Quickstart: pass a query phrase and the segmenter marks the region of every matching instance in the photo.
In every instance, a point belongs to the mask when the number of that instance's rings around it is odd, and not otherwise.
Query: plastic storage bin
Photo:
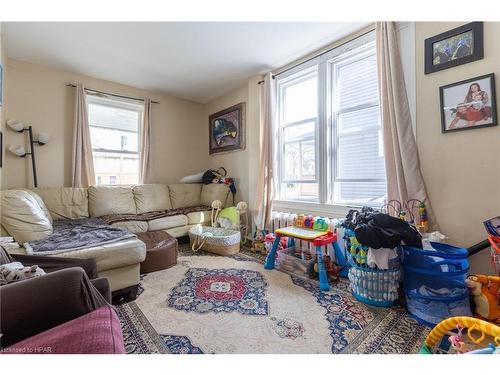
[[[410,267],[416,269],[424,269],[428,271],[451,273],[452,272],[463,272],[468,270],[469,265],[467,257],[468,253],[466,249],[452,246],[444,244],[431,242],[434,250],[427,250],[406,246],[401,246],[402,263],[404,267]]]
[[[440,295],[447,293],[451,295],[461,294],[467,291],[465,283],[468,268],[464,272],[445,273],[441,273],[406,267],[404,269],[404,288],[405,292],[416,292],[425,297],[427,292],[429,295],[433,295],[435,290]]]
[[[301,252],[297,253],[295,247],[289,247],[283,250],[277,252],[277,256],[275,262],[275,268],[287,273],[291,273],[303,277],[308,277],[309,275],[308,271],[311,266],[315,261],[315,258],[310,256],[308,251]],[[304,255],[304,259],[296,255],[300,253]]]
[[[370,305],[382,307],[390,307],[398,297],[398,292],[400,273],[400,269],[388,270],[382,270],[359,267],[352,263],[348,275],[351,285],[352,295],[358,300]]]
[[[469,296],[465,281],[469,268],[467,249],[460,248],[445,244],[431,242],[433,249],[428,250],[405,246],[401,246],[403,270],[404,274],[404,289],[409,313],[422,323],[432,327],[443,320],[453,316],[471,316]]]
[[[451,297],[422,297],[417,294],[411,293],[406,293],[406,299],[408,312],[417,320],[427,326],[433,326],[445,319],[454,316],[471,316],[469,297],[467,290],[465,293]]]

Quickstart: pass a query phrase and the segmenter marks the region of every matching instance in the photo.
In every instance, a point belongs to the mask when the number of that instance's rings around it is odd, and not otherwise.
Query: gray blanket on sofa
[[[57,220],[53,222],[53,233],[47,237],[39,240],[23,244],[28,254],[51,255],[82,249],[115,242],[122,240],[136,237],[134,234],[126,230],[112,227],[108,225],[102,220],[98,218],[84,218],[86,219],[68,220]]]

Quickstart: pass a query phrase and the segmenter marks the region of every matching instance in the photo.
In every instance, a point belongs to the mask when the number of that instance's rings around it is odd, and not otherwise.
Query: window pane
[[[369,108],[365,109],[351,112],[343,113],[338,116],[338,127],[340,133],[356,131],[362,131],[366,130],[370,128],[380,128],[379,113],[379,106]]]
[[[316,171],[315,122],[293,126],[284,128],[284,176],[285,180],[316,180]]]
[[[355,178],[364,179],[385,179],[385,170],[383,154],[379,147],[380,144],[378,131],[372,131],[370,132],[356,133],[339,136],[337,157],[338,155],[338,178],[351,179]]]
[[[373,204],[380,206],[384,203],[384,199],[386,196],[386,182],[339,182],[335,184],[335,189],[338,193],[339,196],[338,201],[340,203],[344,202],[348,203],[369,204]]]
[[[370,55],[368,57],[339,66],[336,73],[337,85],[337,91],[336,96],[338,105],[338,109],[342,109],[372,102],[378,102],[378,84],[376,68],[376,55]]]
[[[103,128],[92,126],[90,126],[91,141],[93,149],[101,149],[121,151],[127,151],[138,152],[138,133],[108,128]]]
[[[94,166],[97,184],[137,184],[139,179],[139,129],[142,113],[141,108],[119,101],[89,97],[88,109],[91,140],[93,150]]]
[[[318,189],[319,191],[318,183],[282,183],[282,199],[286,200],[309,201],[318,201]]]
[[[285,87],[283,92],[284,96],[283,105],[284,103],[284,123],[290,123],[310,118],[315,118],[317,115],[317,76],[313,76],[307,80]]]
[[[100,152],[93,152],[95,173],[98,184],[137,184],[138,182],[139,158],[137,154],[123,154]]]
[[[137,111],[92,103],[89,103],[89,124],[92,126],[96,126],[137,132],[139,120],[139,111]]]

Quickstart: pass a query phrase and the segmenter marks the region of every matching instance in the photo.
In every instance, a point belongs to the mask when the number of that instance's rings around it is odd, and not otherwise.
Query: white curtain
[[[388,200],[397,200],[405,203],[408,199],[416,199],[425,202],[429,218],[429,223],[432,228],[437,229],[437,224],[434,218],[419,165],[418,151],[412,128],[412,123],[410,113],[398,43],[397,30],[394,22],[376,22],[376,37],[377,63],[384,152],[388,194]]]
[[[152,101],[149,99],[145,99],[144,102],[143,120],[142,124],[140,156],[140,176],[139,180],[142,185],[148,182],[150,177],[150,159],[151,137],[152,115]]]
[[[78,83],[76,89],[76,100],[74,126],[73,148],[72,163],[72,187],[87,187],[95,184],[95,176],[91,142],[85,89],[82,84]]]
[[[257,185],[256,196],[254,223],[258,229],[269,229],[271,218],[273,195],[273,138],[273,132],[275,119],[276,103],[276,89],[274,80],[269,72],[265,77],[261,90],[260,104],[261,112],[260,118],[261,150],[260,168]]]

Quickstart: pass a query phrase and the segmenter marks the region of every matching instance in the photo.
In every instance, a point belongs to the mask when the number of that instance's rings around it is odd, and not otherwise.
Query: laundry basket
[[[352,293],[357,300],[370,305],[382,307],[390,307],[398,298],[398,292],[400,277],[400,271],[399,262],[396,262],[390,269],[386,270],[367,267],[367,247],[358,243],[352,230],[346,229],[344,238],[350,267],[348,277],[350,281]]]
[[[241,234],[239,231],[225,228],[205,226],[195,226],[190,229],[188,233],[193,252],[194,251],[202,250],[220,255],[232,255],[238,253],[240,249]]]
[[[428,326],[433,326],[452,316],[471,316],[469,295],[465,280],[469,270],[468,253],[466,249],[460,248],[445,244],[431,242],[432,249],[428,250],[407,246],[401,246],[403,258],[404,280],[403,284],[406,297],[407,307],[410,314],[421,323]]]

